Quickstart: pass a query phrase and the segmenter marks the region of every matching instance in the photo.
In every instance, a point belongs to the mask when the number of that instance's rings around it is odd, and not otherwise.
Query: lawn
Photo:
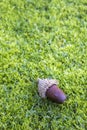
[[[0,130],[87,130],[87,0],[0,0]],[[59,80],[59,87],[67,94],[67,99],[64,104],[60,104],[54,103],[47,99],[42,100],[38,93],[37,84],[37,78],[51,78]]]

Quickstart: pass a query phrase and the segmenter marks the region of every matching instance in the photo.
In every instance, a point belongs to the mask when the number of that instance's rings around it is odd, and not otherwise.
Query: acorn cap
[[[58,83],[56,80],[52,79],[38,79],[38,90],[39,94],[42,98],[46,98],[46,97],[50,99],[50,100],[55,102],[58,103],[62,103],[66,100],[66,96],[63,91],[59,88],[57,87]]]

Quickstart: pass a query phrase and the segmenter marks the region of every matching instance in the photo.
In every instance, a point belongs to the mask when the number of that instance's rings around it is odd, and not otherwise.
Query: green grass
[[[0,0],[0,130],[87,130],[87,0]],[[39,97],[37,89],[37,85],[36,81],[38,77],[43,78],[54,78],[59,80],[59,87],[66,93],[68,97],[67,101],[63,104],[59,105],[48,100],[44,100]]]

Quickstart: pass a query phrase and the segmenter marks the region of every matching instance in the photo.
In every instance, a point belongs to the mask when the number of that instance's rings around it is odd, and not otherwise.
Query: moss
[[[86,92],[87,88],[87,44],[87,0],[77,0],[49,0],[45,1],[39,0],[40,1],[32,0],[10,0],[6,1],[2,0],[0,2],[0,129],[3,130],[64,130],[87,130],[86,118],[87,120],[87,102],[86,104],[87,96]],[[37,85],[36,81],[38,77],[43,78],[54,78],[59,80],[59,84],[60,88],[64,90],[67,95],[67,101],[62,105],[55,104],[48,100],[44,100],[39,97],[37,90]]]

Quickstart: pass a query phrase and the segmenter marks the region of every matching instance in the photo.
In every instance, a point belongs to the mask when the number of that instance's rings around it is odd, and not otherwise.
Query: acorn
[[[61,104],[62,103],[66,100],[66,96],[62,90],[58,87],[57,88],[58,84],[58,81],[54,79],[38,79],[38,89],[39,95],[43,98],[47,98],[54,102]]]

